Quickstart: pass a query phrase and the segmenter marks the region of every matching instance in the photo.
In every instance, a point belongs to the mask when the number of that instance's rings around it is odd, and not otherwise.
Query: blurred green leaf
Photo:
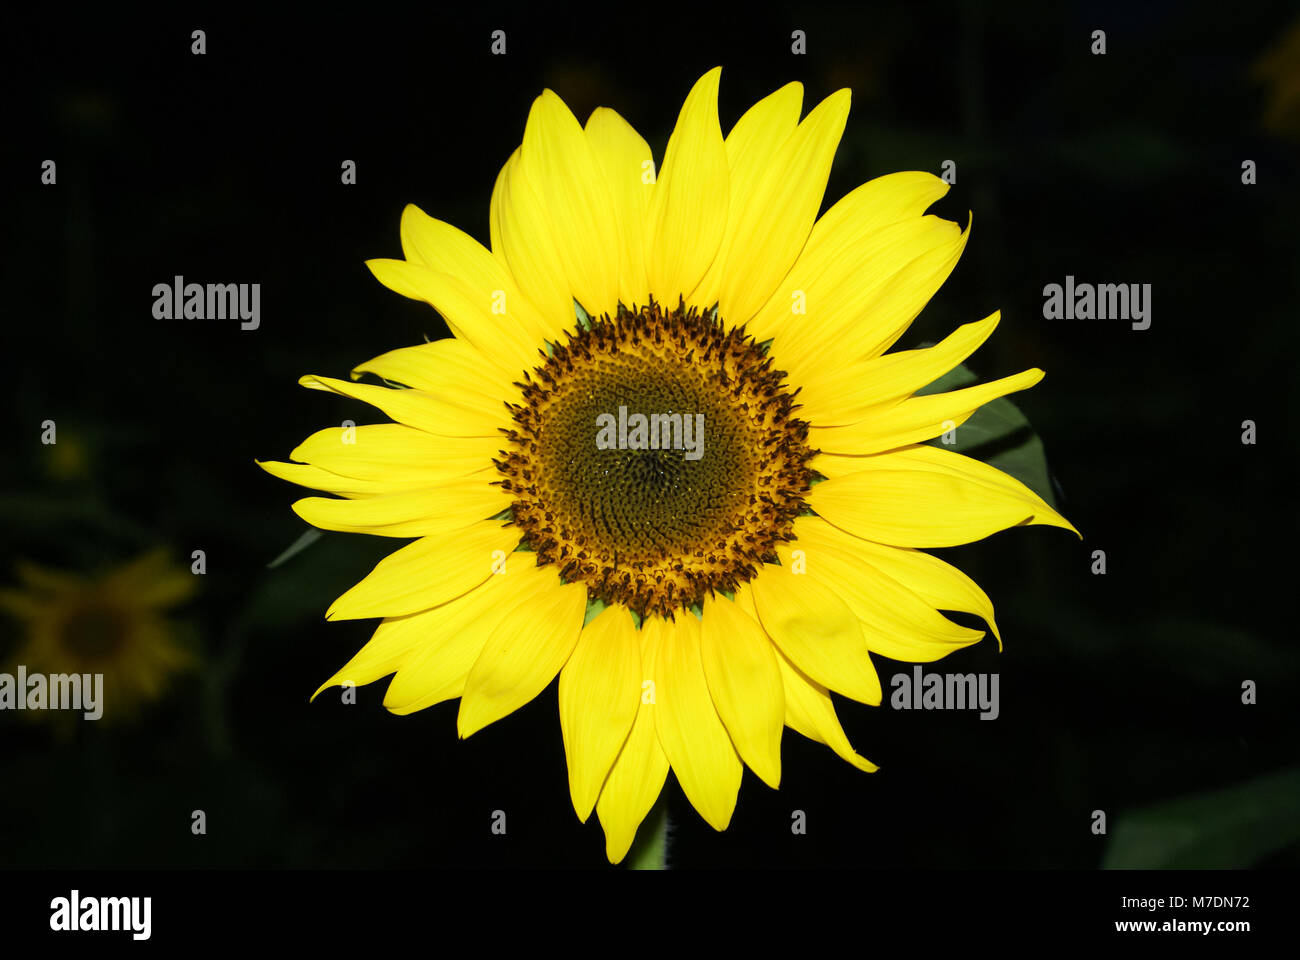
[[[1198,794],[1121,815],[1102,865],[1106,869],[1229,869],[1250,867],[1265,857],[1300,840],[1300,768],[1292,768],[1228,789]]]
[[[111,511],[98,498],[82,495],[69,496],[18,493],[13,491],[0,494],[0,521],[8,532],[13,530],[47,532],[53,529],[82,528],[87,525],[133,542],[147,542],[150,536],[148,532],[133,522]]]
[[[321,539],[324,532],[316,528],[310,528],[305,531],[288,547],[278,556],[268,564],[268,569],[274,569],[280,566],[314,543]]]
[[[312,541],[313,549],[296,549],[304,538],[290,548],[294,554],[290,560],[278,558],[279,565],[261,575],[244,614],[245,622],[261,629],[278,628],[309,620],[320,621],[335,598],[364,577],[382,557],[393,552],[403,542],[377,537],[322,536]]]
[[[1025,416],[1010,400],[1004,397],[992,401],[981,407],[955,431],[955,443],[946,444],[938,437],[930,444],[980,460],[1020,480],[1055,509],[1058,505],[1054,495],[1043,444]],[[969,386],[979,381],[976,375],[964,365],[959,366],[916,393],[922,395],[945,392]]]

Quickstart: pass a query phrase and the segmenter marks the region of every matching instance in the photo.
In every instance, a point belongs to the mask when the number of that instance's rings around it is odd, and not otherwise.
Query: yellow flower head
[[[173,674],[193,663],[191,655],[177,641],[177,629],[164,618],[165,610],[188,599],[195,590],[194,576],[170,561],[165,551],[159,549],[99,576],[82,576],[21,562],[16,570],[21,587],[0,589],[0,607],[23,627],[12,660],[30,675],[102,675],[103,721],[114,722],[133,716],[142,705],[161,696]],[[40,715],[54,718],[61,715],[49,710]]]
[[[930,173],[899,173],[865,183],[816,219],[849,106],[849,91],[835,92],[801,120],[802,86],[792,82],[750,108],[724,139],[718,120],[718,68],[689,92],[657,174],[649,146],[615,111],[599,107],[583,126],[549,89],[534,101],[521,144],[500,172],[491,200],[491,248],[410,206],[400,222],[404,260],[369,261],[382,284],[437,308],[454,337],[394,351],[357,367],[391,386],[306,376],[303,385],[370,402],[397,422],[318,431],[268,472],[336,496],[300,499],[294,510],[315,526],[411,539],[332,605],[329,619],[384,617],[373,639],[326,684],[367,683],[396,672],[383,704],[404,714],[459,696],[458,732],[465,737],[523,706],[559,675],[559,709],[574,808],[584,822],[594,808],[604,826],[609,860],[622,860],[672,768],[691,803],[716,830],[728,826],[745,766],[776,788],[784,726],[825,744],[860,770],[876,769],[848,744],[828,692],[876,705],[883,695],[868,652],[906,661],[933,661],[984,636],[941,616],[940,609],[978,613],[997,633],[988,596],[959,570],[917,549],[966,543],[1019,523],[1069,524],[1023,484],[977,461],[926,444],[993,399],[1037,383],[1039,369],[940,395],[913,396],[970,355],[995,329],[998,314],[962,327],[931,348],[886,354],[953,269],[969,233],[925,212],[948,188]]]

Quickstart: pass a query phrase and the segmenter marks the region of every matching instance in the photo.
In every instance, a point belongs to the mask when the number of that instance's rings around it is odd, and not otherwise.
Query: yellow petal
[[[907,588],[936,609],[971,613],[985,620],[1001,647],[1000,633],[995,618],[993,604],[983,589],[962,571],[935,556],[918,550],[891,546],[854,538],[854,548],[869,564]]]
[[[496,342],[502,336],[518,336],[537,347],[544,340],[557,338],[562,328],[551,325],[518,288],[504,263],[470,236],[452,225],[430,217],[414,205],[408,204],[403,213],[401,223],[401,241],[406,261],[423,264],[434,271],[455,276],[476,291],[480,300],[491,304],[483,330],[466,330],[472,340]]]
[[[369,642],[312,695],[313,700],[329,687],[344,685],[361,686],[402,670],[408,683],[416,672],[413,668],[430,656],[436,656],[436,663],[446,672],[455,673],[453,650],[468,635],[461,628],[467,619],[465,612],[472,608],[482,612],[489,611],[487,583],[461,597],[434,609],[402,617],[384,619]],[[385,702],[390,707],[409,701],[415,695],[395,696],[391,684]],[[464,666],[461,680],[481,648],[481,638]],[[418,692],[422,695],[428,691],[428,684],[422,684]],[[460,696],[458,690],[450,696]],[[499,602],[499,595],[492,602]]]
[[[602,172],[578,121],[559,97],[548,89],[534,101],[527,123],[520,154],[520,169],[533,185],[547,215],[548,227],[544,235],[528,238],[534,243],[546,243],[554,249],[567,280],[569,293],[593,316],[616,314],[619,272],[617,225],[613,217],[613,202]]]
[[[996,312],[984,320],[963,325],[942,341],[932,347],[896,352],[860,362],[839,366],[813,379],[801,382],[799,417],[820,427],[841,426],[859,422],[873,413],[874,408],[900,400],[940,378],[962,362],[987,340],[999,322],[1001,312]]]
[[[627,306],[644,305],[648,302],[648,283],[646,277],[646,222],[655,180],[652,153],[646,141],[614,110],[601,107],[593,111],[585,128],[585,135],[603,175],[610,194],[619,260],[618,298]]]
[[[305,376],[298,381],[303,386],[357,399],[377,407],[397,421],[433,434],[457,437],[501,437],[502,430],[510,428],[511,420],[504,405],[498,414],[493,415],[440,398],[421,390],[391,388],[350,382],[327,377]]]
[[[566,754],[572,803],[580,820],[585,822],[589,817],[610,770],[628,736],[637,713],[642,681],[639,642],[634,622],[624,607],[609,607],[584,627],[575,649],[560,674],[558,693],[562,735]]]
[[[482,650],[485,639],[481,628],[482,620],[471,620],[463,616],[455,616],[459,629],[449,624],[431,624],[418,639],[418,647],[409,651],[397,665],[397,672],[384,695],[383,704],[392,714],[404,716],[461,696],[470,670]],[[461,598],[431,611],[426,611],[413,617],[430,618],[441,613],[444,620],[452,620],[450,608],[472,597],[482,617],[491,617],[494,610],[480,597],[492,580]],[[381,668],[392,673],[391,660]]]
[[[875,554],[860,548],[863,541],[839,530],[818,517],[799,517],[795,524],[796,543],[778,547],[778,555],[786,565],[793,550],[801,550],[807,576],[817,579],[840,597],[861,621],[868,648],[892,659],[905,662],[931,662],[982,639],[983,632],[958,625],[939,614],[934,606],[872,564]]]
[[[794,267],[749,325],[749,331],[760,341],[784,335],[797,341],[815,341],[830,320],[851,314],[853,286],[869,277],[888,276],[922,251],[907,245],[919,229],[932,245],[953,235],[956,225],[934,217],[922,218],[923,211],[947,193],[948,185],[930,173],[905,172],[880,177],[860,186],[837,202],[816,222]],[[792,312],[792,292],[803,291],[808,300],[809,313],[805,315]],[[837,289],[846,279],[854,282],[846,289]],[[838,291],[844,299],[831,299]]]
[[[789,372],[792,384],[814,382],[829,366],[837,366],[880,355],[897,340],[950,274],[964,247],[970,230],[962,232],[955,223],[929,216],[894,224],[868,237],[860,246],[846,250],[835,248],[810,256],[806,250],[764,310],[776,302],[789,316],[773,347],[774,362]],[[796,302],[806,314],[793,313]],[[835,351],[827,351],[826,343],[835,343]]]
[[[493,253],[508,266],[516,283],[553,329],[571,329],[576,322],[572,295],[561,259],[553,238],[554,233],[542,199],[522,166],[522,147],[512,155],[500,173],[491,200],[490,212]]]
[[[494,469],[492,461],[502,450],[504,437],[451,437],[435,436],[403,424],[382,423],[350,427],[329,427],[312,434],[290,453],[290,458],[339,475],[358,479],[388,482],[393,489],[408,489],[440,483],[443,479]]]
[[[337,599],[326,614],[329,620],[404,616],[440,605],[465,593],[493,576],[493,563],[510,554],[519,542],[519,528],[502,526],[500,521],[483,521],[468,527],[452,536],[425,537],[408,544],[379,562],[369,575]]]
[[[915,446],[880,456],[862,458],[862,470],[814,485],[807,499],[818,515],[848,533],[879,543],[905,547],[941,547],[973,542],[1010,527],[1026,524],[1048,524],[1078,532],[1028,487],[997,469],[962,455],[928,446]]]
[[[544,342],[541,336],[530,332],[518,317],[509,314],[523,303],[522,296],[511,298],[506,288],[482,289],[454,274],[437,271],[422,263],[391,259],[371,259],[365,264],[383,285],[406,297],[427,302],[439,312],[456,338],[471,343],[487,359],[511,377],[538,365]]]
[[[827,98],[808,115],[768,164],[751,196],[738,199],[733,188],[732,204],[744,203],[734,232],[723,245],[726,266],[719,297],[720,314],[730,323],[745,323],[762,307],[796,261],[808,238],[822,202],[832,162],[846,123],[850,102],[849,90],[841,90]]]
[[[511,506],[512,497],[499,487],[488,482],[489,473],[443,481],[438,487],[359,499],[306,498],[293,503],[293,510],[308,523],[323,529],[395,537],[419,537],[437,535],[452,535],[475,522],[494,517]]]
[[[826,236],[837,235],[839,244],[850,248],[886,226],[921,216],[929,207],[947,194],[950,185],[932,173],[920,171],[902,171],[878,177],[857,187],[834,204],[818,222],[818,227]]]
[[[309,464],[291,463],[275,461],[255,461],[256,465],[272,475],[298,485],[329,492],[342,496],[357,498],[367,498],[393,492],[396,488],[390,483],[384,480],[359,479],[351,477],[345,477]]]
[[[860,702],[879,705],[882,698],[880,682],[871,662],[859,620],[837,594],[816,579],[793,572],[791,565],[779,566],[765,564],[750,586],[761,624],[778,648],[794,663],[819,683]]]
[[[508,177],[517,165],[520,148],[516,148],[498,173],[490,200],[489,213],[490,246],[494,256],[509,270],[509,266],[504,254],[502,231],[502,206]],[[537,299],[533,297],[531,301],[534,305],[540,307]]]
[[[784,687],[785,719],[786,724],[807,738],[828,745],[838,756],[865,772],[874,772],[879,767],[854,751],[837,718],[832,701],[826,688],[803,673],[778,650],[777,655]]]
[[[957,236],[917,257],[892,276],[886,288],[879,290],[865,305],[865,314],[871,318],[871,324],[855,329],[850,326],[850,333],[855,334],[846,348],[846,356],[875,357],[884,353],[898,340],[949,277],[960,258],[969,239],[973,220],[971,214],[966,228]]]
[[[790,82],[756,103],[736,122],[725,141],[726,154],[731,178],[743,195],[752,196],[765,178],[769,165],[798,126],[802,106],[803,88],[800,82]]]
[[[519,392],[510,379],[491,363],[471,343],[449,338],[390,351],[356,367],[351,374],[353,380],[357,380],[365,373],[371,373],[386,380],[424,391],[434,396],[480,412],[497,419],[505,408],[506,402],[516,400]]]
[[[410,616],[386,620],[376,633],[373,643],[383,642],[374,654],[375,660],[384,657],[384,662],[371,665],[370,670],[385,668],[383,675],[391,671],[390,663],[397,661],[399,668],[384,697],[384,706],[395,714],[405,715],[463,695],[468,674],[517,593],[519,579],[538,575],[530,554],[512,554],[504,575],[491,576],[481,585],[439,607]],[[347,668],[338,676],[347,680]]]
[[[479,438],[438,438],[454,447],[459,440],[485,440],[492,444],[493,453],[461,456],[424,465],[404,463],[392,466],[386,473],[358,466],[344,457],[325,459],[334,467],[369,475],[359,476],[323,468],[317,464],[292,463],[273,461],[253,461],[272,475],[296,484],[352,498],[361,499],[422,491],[444,484],[456,484],[473,475],[476,484],[485,485],[497,479],[491,459],[502,444],[501,439]],[[403,426],[413,434],[420,432]],[[337,437],[338,431],[335,427],[332,431]]]
[[[742,215],[754,202],[759,187],[763,185],[772,160],[798,126],[803,94],[802,84],[792,81],[756,103],[738,120],[724,141],[729,173],[729,200],[726,227],[718,254],[692,296],[695,301],[706,306],[717,300],[731,259],[728,252],[737,236]],[[739,324],[743,318],[724,317],[729,323]],[[781,278],[776,277],[771,280],[773,284]]]
[[[705,677],[701,654],[700,622],[693,613],[684,612],[672,623],[660,617],[649,617],[642,626],[656,646],[654,687],[656,725],[659,741],[685,794],[702,817],[716,830],[724,830],[731,821],[743,772],[741,762],[713,703]]]
[[[740,756],[763,781],[775,789],[780,783],[780,746],[784,720],[784,703],[781,678],[772,644],[759,624],[732,601],[720,597],[704,606],[701,628],[701,657],[708,688],[714,704]]]
[[[641,696],[633,726],[607,777],[595,808],[606,837],[607,858],[613,863],[619,862],[626,856],[639,826],[661,793],[670,766],[658,739],[655,716],[657,710],[651,678],[655,676],[655,645],[645,629],[638,631],[641,654]]]
[[[729,177],[725,150],[717,114],[717,97],[721,67],[710,70],[695,84],[685,102],[667,147],[664,162],[652,196],[647,222],[647,275],[651,296],[669,309],[676,307],[680,297],[689,297],[715,258],[727,223]],[[696,304],[705,309],[712,304]]]
[[[516,587],[506,614],[488,640],[467,679],[457,721],[459,735],[464,738],[520,708],[539,694],[557,675],[573,651],[580,635],[587,603],[587,590],[584,582],[562,584],[555,567],[524,567],[513,583]]]
[[[429,628],[439,622],[440,616],[445,619],[445,607],[401,618],[386,619],[382,622],[369,642],[340,669],[318,688],[310,699],[315,700],[326,688],[333,686],[361,686],[394,673],[426,643],[432,643]]]
[[[816,424],[810,431],[809,444],[824,452],[843,455],[863,456],[893,450],[934,438],[962,424],[982,405],[1007,394],[1030,388],[1045,376],[1042,370],[1034,368],[995,381],[944,393],[910,397],[901,401],[888,402],[861,410],[862,419],[850,425],[825,427]]]

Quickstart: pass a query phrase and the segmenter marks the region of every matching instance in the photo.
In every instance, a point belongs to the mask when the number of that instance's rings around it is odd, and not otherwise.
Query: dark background
[[[195,548],[209,557],[199,595],[176,614],[203,661],[132,725],[79,724],[70,738],[0,713],[0,867],[606,865],[599,825],[578,823],[569,802],[554,684],[531,705],[462,743],[455,737],[456,700],[404,718],[382,710],[383,681],[359,690],[357,705],[307,697],[369,638],[373,622],[323,622],[327,605],[400,542],[332,533],[276,571],[266,566],[306,528],[288,507],[301,492],[256,468],[329,423],[381,420],[364,406],[296,386],[301,374],[344,376],[358,361],[447,332],[434,311],[380,287],[362,261],[399,255],[399,213],[409,201],[487,241],[488,200],[498,170],[520,140],[531,99],[550,85],[583,121],[595,105],[613,106],[646,136],[658,160],[689,85],[720,63],[723,132],[751,103],[793,78],[805,83],[805,110],[842,85],[855,99],[825,203],[884,173],[957,163],[957,183],[934,212],[975,226],[961,264],[899,346],[928,341],[1001,308],[1004,323],[971,363],[984,380],[1040,365],[1048,378],[1017,400],[1043,438],[1065,512],[1085,536],[1035,526],[941,553],[981,583],[996,604],[1006,652],[989,639],[928,669],[1000,673],[1002,717],[897,711],[837,701],[849,739],[883,770],[866,776],[789,730],[779,793],[747,773],[731,829],[716,835],[668,781],[676,864],[1095,868],[1112,856],[1140,866],[1296,865],[1294,797],[1257,780],[1296,767],[1297,648],[1290,619],[1295,559],[1294,469],[1299,108],[1285,100],[1300,64],[1271,79],[1251,68],[1291,30],[1288,3],[1129,5],[1012,3],[678,10],[619,4],[607,17],[486,7],[237,20],[208,10],[137,20],[45,13],[9,27],[4,163],[6,438],[0,506],[4,584],[16,558],[85,569],[162,544],[183,564]],[[1152,328],[1138,333],[1122,320],[1044,321],[1041,289],[1070,275],[1085,281],[1153,284]],[[262,283],[261,329],[241,332],[238,321],[154,320],[152,286],[179,274],[197,282]],[[38,436],[46,418],[85,451],[86,471],[58,477]],[[1186,821],[1195,836],[1170,851],[1160,825]],[[15,624],[2,624],[0,669],[10,670]],[[190,811],[207,811],[208,836],[191,836]],[[791,810],[807,811],[808,835],[791,836]],[[58,185],[40,185],[43,159],[57,160]],[[507,55],[490,56],[490,32],[506,30]],[[1240,704],[1244,679],[1259,683],[1259,705]],[[207,55],[190,55],[192,29],[207,31]],[[791,30],[807,31],[808,54],[791,55]],[[508,835],[488,831],[494,809],[507,811]],[[1090,54],[1092,30],[1107,31],[1107,55]],[[1090,832],[1095,809],[1108,812],[1109,836]],[[341,161],[357,162],[357,185],[340,184]],[[1242,420],[1257,421],[1258,444],[1241,444]],[[1258,163],[1258,184],[1240,183],[1244,159]],[[1089,572],[1095,549],[1107,551],[1107,575]],[[875,658],[883,681],[906,667]]]

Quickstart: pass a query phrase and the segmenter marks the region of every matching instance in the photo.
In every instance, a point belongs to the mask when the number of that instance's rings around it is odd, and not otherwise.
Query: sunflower
[[[110,721],[128,718],[163,693],[172,675],[192,664],[192,655],[179,643],[177,629],[165,618],[166,609],[186,601],[195,591],[194,576],[172,562],[163,549],[148,553],[99,575],[83,576],[22,561],[16,568],[20,587],[0,589],[0,607],[23,626],[13,660],[27,668],[28,674],[103,674],[103,718]]]
[[[383,618],[372,640],[326,684],[364,684],[395,673],[383,705],[401,715],[459,696],[458,733],[465,738],[534,699],[555,677],[572,802],[581,821],[597,812],[611,862],[621,861],[672,769],[692,806],[718,831],[730,823],[745,765],[774,789],[780,782],[780,736],[787,725],[866,772],[877,769],[847,742],[829,694],[879,706],[883,693],[868,652],[903,661],[932,661],[984,637],[937,611],[976,613],[997,633],[989,597],[959,570],[917,549],[968,543],[1010,526],[1039,522],[1074,529],[1026,486],[981,462],[923,443],[964,422],[981,404],[1039,382],[1040,369],[944,394],[912,396],[970,355],[995,329],[999,314],[963,326],[932,348],[886,353],[954,268],[970,230],[924,213],[948,188],[930,173],[899,173],[867,182],[816,218],[851,101],[847,89],[832,94],[801,120],[802,85],[792,82],[751,107],[724,139],[717,114],[718,68],[695,83],[682,108],[657,176],[649,145],[613,109],[596,108],[584,127],[549,89],[533,102],[521,142],[497,177],[490,208],[491,249],[410,205],[400,221],[404,260],[374,259],[367,265],[384,286],[435,307],[454,337],[395,350],[354,369],[384,386],[309,375],[301,385],[371,403],[396,422],[317,431],[282,462],[261,463],[271,474],[338,497],[309,497],[293,504],[300,517],[321,528],[411,539],[329,607],[328,619]]]

